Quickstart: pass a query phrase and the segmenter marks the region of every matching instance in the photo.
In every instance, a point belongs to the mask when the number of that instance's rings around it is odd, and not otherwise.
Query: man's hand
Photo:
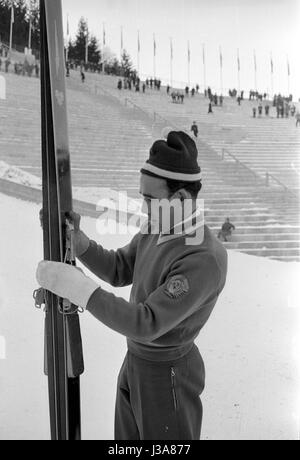
[[[42,261],[38,266],[36,277],[40,286],[46,290],[51,292],[61,298],[69,300],[73,304],[84,309],[86,308],[89,300],[92,295],[99,287],[96,283],[84,274],[83,271],[73,266],[61,263]]]
[[[66,213],[65,217],[66,217],[67,221],[71,224],[74,229],[73,232],[74,240],[74,246],[75,254],[78,258],[85,253],[89,247],[90,241],[89,239],[80,229],[81,216],[77,213],[73,211]],[[42,229],[43,227],[43,209],[41,209],[39,215]]]

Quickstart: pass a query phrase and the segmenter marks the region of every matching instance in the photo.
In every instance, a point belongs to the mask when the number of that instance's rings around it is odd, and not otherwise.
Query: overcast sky
[[[107,45],[120,56],[121,40],[121,25],[124,29],[124,46],[137,65],[137,31],[140,30],[141,51],[140,58],[140,70],[142,75],[153,76],[153,34],[155,33],[157,45],[157,55],[156,59],[157,75],[167,81],[170,77],[170,36],[173,40],[174,56],[173,65],[174,81],[186,83],[188,79],[187,41],[190,40],[191,56],[191,81],[203,85],[202,43],[206,44],[207,83],[219,90],[221,85],[219,58],[219,47],[222,46],[224,88],[238,87],[237,58],[237,51],[239,47],[241,67],[241,87],[247,90],[254,87],[254,48],[257,55],[257,72],[258,86],[261,91],[271,90],[271,51],[273,55],[274,67],[274,92],[287,93],[288,87],[287,55],[289,59],[291,72],[290,83],[291,92],[300,97],[299,83],[300,79],[299,49],[300,41],[300,0],[84,0],[63,0],[64,18],[69,14],[70,32],[74,36],[77,30],[79,18],[83,15],[88,21],[90,31],[97,36],[102,43],[103,23],[105,23]]]

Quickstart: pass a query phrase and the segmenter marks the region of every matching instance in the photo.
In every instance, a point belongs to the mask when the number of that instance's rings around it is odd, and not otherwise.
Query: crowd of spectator
[[[117,87],[120,91],[124,89],[125,90],[135,90],[136,92],[140,92],[141,90],[141,83],[142,85],[142,89],[145,94],[146,88],[146,83],[142,83],[140,79],[137,75],[134,74],[126,78],[120,78],[118,81]]]
[[[36,61],[35,63],[31,63],[26,60],[26,59],[22,62],[11,62],[11,60],[7,57],[0,56],[0,71],[2,71],[2,66],[4,71],[7,73],[12,70],[16,75],[33,77],[33,75],[38,78],[39,78],[40,70],[39,63]]]
[[[250,90],[249,95],[249,101],[256,100],[256,101],[260,101],[267,100],[268,96],[268,94],[266,93],[260,93],[257,91]]]

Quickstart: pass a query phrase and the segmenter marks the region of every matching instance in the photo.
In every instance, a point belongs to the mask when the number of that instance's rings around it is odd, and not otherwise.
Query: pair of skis
[[[41,48],[41,77],[42,151],[43,191],[43,215],[44,259],[49,261],[62,262],[74,265],[75,261],[73,254],[72,235],[65,215],[72,210],[72,194],[70,160],[68,134],[65,77],[65,67],[62,10],[61,0],[40,0]],[[77,307],[65,300],[59,298],[46,291],[43,299],[37,299],[37,305],[44,303],[46,315],[45,324],[45,372],[48,377],[50,412],[51,440],[81,440],[80,393],[80,376],[84,370],[82,345]]]

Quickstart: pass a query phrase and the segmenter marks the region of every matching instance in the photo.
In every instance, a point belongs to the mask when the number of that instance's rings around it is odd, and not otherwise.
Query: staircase
[[[224,109],[215,109],[215,113],[210,119],[207,114],[207,101],[201,96],[189,98],[183,106],[171,103],[163,87],[160,93],[154,90],[146,94],[116,90],[117,79],[96,74],[87,74],[86,84],[82,84],[78,73],[73,72],[67,82],[70,135],[70,145],[72,157],[73,183],[74,187],[108,187],[127,192],[133,197],[139,197],[139,171],[147,157],[152,142],[160,136],[162,128],[169,124],[188,131],[193,120],[197,120],[201,134],[198,144],[204,184],[203,194],[206,210],[206,222],[216,234],[226,217],[230,217],[237,229],[227,247],[245,253],[286,261],[300,261],[299,214],[298,188],[290,169],[290,162],[297,170],[299,163],[296,153],[299,139],[292,120],[263,119],[252,120],[251,104],[247,101],[240,109],[234,101],[225,98]],[[7,79],[8,100],[0,102],[0,159],[41,177],[40,143],[39,80],[8,74]],[[286,186],[291,188],[293,195],[287,192],[275,182],[266,187],[265,175],[267,171],[281,178]],[[232,152],[239,161],[230,156],[223,159],[222,152],[224,148]],[[283,141],[275,150],[276,139]]]

